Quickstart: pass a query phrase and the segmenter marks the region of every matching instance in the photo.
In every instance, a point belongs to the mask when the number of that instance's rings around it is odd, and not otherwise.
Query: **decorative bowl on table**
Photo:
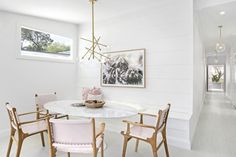
[[[102,106],[106,103],[104,101],[98,100],[86,100],[85,102],[85,106],[89,108],[99,108],[104,107]]]

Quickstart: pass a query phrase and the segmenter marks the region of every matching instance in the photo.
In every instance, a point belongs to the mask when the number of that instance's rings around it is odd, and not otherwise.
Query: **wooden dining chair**
[[[122,131],[121,133],[124,137],[124,141],[123,148],[122,157],[125,157],[127,146],[128,141],[133,138],[136,139],[136,144],[135,149],[136,153],[138,149],[138,145],[140,140],[146,142],[150,144],[152,148],[153,155],[154,157],[158,157],[157,152],[163,143],[164,144],[166,155],[166,157],[169,157],[168,147],[167,143],[166,132],[166,126],[169,112],[171,104],[169,104],[164,106],[159,111],[157,115],[143,113],[139,113],[140,117],[140,122],[132,122],[124,120],[123,122],[127,124],[127,129],[126,131]],[[152,117],[156,119],[155,121],[156,121],[154,125],[150,125],[144,124],[144,116]],[[161,141],[159,138],[159,134],[162,138]],[[157,143],[160,140],[159,144]]]
[[[38,112],[29,112],[21,114],[17,114],[16,108],[12,107],[11,107],[9,103],[6,103],[6,106],[8,113],[10,121],[11,130],[10,133],[10,138],[7,153],[6,157],[9,157],[10,155],[12,144],[14,140],[17,144],[17,146],[16,157],[19,157],[24,139],[33,135],[40,134],[44,132],[47,132],[47,128],[46,117],[41,117],[41,118],[36,120],[24,121],[24,122],[20,120],[20,117],[29,115],[34,114],[38,114]],[[43,148],[45,145],[44,138],[41,138]],[[15,133],[17,133],[17,138],[15,138]]]
[[[35,94],[35,98],[36,110],[38,111],[42,111],[37,114],[37,119],[48,114],[51,116],[54,116],[54,118],[65,118],[69,119],[69,116],[67,115],[62,115],[58,113],[52,113],[47,110],[43,107],[44,105],[45,104],[52,101],[56,101],[57,100],[57,96],[55,91],[54,93],[42,94]]]
[[[101,157],[104,157],[104,146],[103,141],[104,137],[105,123],[100,124],[100,131],[96,134],[95,127],[95,121],[93,117],[92,119],[80,120],[76,120],[54,119],[47,119],[48,127],[48,134],[50,149],[50,157],[56,157],[56,151],[68,152],[68,157],[70,157],[70,153],[93,153],[93,157],[97,157],[98,151],[100,148],[101,150]]]

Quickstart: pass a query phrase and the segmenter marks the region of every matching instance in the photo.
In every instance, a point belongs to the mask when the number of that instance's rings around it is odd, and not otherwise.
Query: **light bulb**
[[[216,45],[216,46],[215,50],[219,53],[226,51],[225,50],[225,44],[221,42],[218,42]]]

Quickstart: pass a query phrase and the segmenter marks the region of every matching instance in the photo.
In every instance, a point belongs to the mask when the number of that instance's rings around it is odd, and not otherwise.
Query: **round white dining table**
[[[142,109],[139,105],[135,104],[116,102],[110,101],[106,101],[105,105],[101,108],[89,108],[85,106],[78,106],[80,105],[78,104],[83,102],[80,100],[60,100],[58,101],[53,101],[49,102],[44,105],[44,108],[52,112],[73,116],[87,118],[119,118],[130,117],[135,115],[139,113],[138,112],[142,111]]]

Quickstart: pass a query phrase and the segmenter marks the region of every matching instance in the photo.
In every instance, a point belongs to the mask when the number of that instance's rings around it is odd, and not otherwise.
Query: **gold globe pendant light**
[[[215,51],[216,49],[216,52],[220,53],[225,51],[225,47],[226,49],[225,45],[222,40],[222,27],[224,26],[218,26],[220,30],[220,33],[219,40],[216,44]]]

